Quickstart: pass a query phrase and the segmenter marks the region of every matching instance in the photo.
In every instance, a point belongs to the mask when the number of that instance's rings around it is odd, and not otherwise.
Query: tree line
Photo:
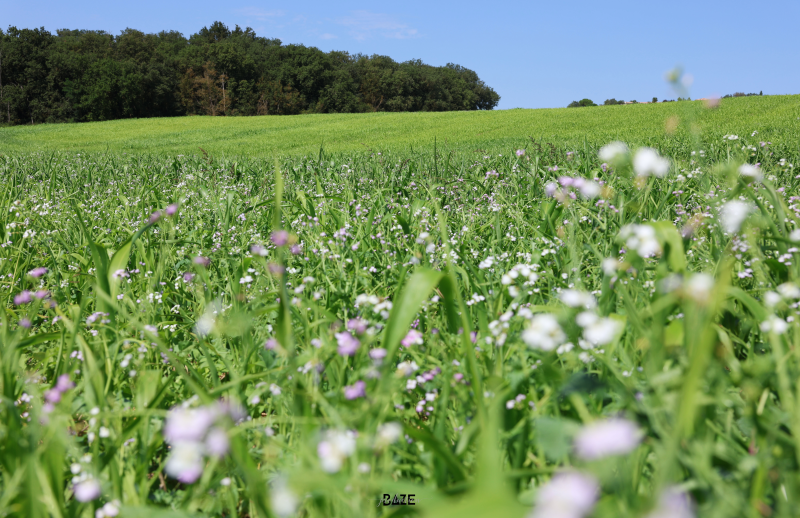
[[[4,124],[29,124],[45,122],[73,122],[202,114],[216,116],[253,115],[280,115],[310,113],[349,113],[383,111],[441,111],[494,109],[501,97],[472,70],[452,63],[437,68],[416,60],[398,63],[388,56],[356,54],[340,51],[326,52],[302,45],[284,45],[280,40],[257,36],[253,29],[236,27],[232,30],[218,21],[187,38],[175,30],[151,34],[128,28],[116,37],[104,31],[80,30],[58,30],[55,35],[44,29],[0,29],[0,121]]]

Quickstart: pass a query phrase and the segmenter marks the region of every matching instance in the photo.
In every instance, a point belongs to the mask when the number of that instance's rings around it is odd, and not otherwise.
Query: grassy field
[[[582,146],[585,138],[592,147],[614,140],[646,145],[683,140],[688,131],[684,124],[673,134],[666,131],[669,120],[693,120],[703,135],[712,141],[725,134],[749,134],[756,130],[775,145],[797,145],[792,139],[800,128],[800,96],[767,96],[725,99],[717,110],[706,110],[701,101],[644,105],[604,106],[582,109],[511,110],[483,112],[399,113],[246,117],[238,118],[210,117],[189,117],[114,121],[97,123],[41,125],[0,128],[0,153],[39,151],[117,152],[138,153],[195,154],[202,148],[214,154],[261,157],[295,155],[317,152],[322,144],[330,152],[387,151],[406,151],[432,148],[435,138],[439,145],[457,150],[483,149],[498,152],[524,146],[529,137],[559,145]]]
[[[414,516],[442,518],[725,518],[794,517],[800,507],[800,133],[797,97],[733,99],[710,111],[698,103],[489,113],[218,119],[192,118],[2,129],[0,249],[0,516],[84,518],[214,516],[328,518]],[[448,138],[452,149],[434,154],[429,150],[431,137]],[[664,133],[665,118],[682,112],[675,134]],[[86,152],[99,134],[113,151]],[[414,495],[415,506],[391,505],[395,495]],[[372,136],[373,153],[360,151],[360,136]],[[536,127],[544,143],[526,140]],[[627,136],[628,146],[602,139]],[[258,142],[276,132],[272,148]],[[315,139],[331,135],[325,152]]]

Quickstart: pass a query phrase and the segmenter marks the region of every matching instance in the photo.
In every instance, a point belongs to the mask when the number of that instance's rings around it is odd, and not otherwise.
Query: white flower
[[[556,318],[550,314],[545,313],[534,316],[530,323],[529,327],[522,332],[522,340],[530,347],[547,351],[553,350],[566,340],[566,336]]]
[[[595,198],[600,195],[601,191],[600,185],[596,182],[589,180],[584,181],[578,188],[581,193],[585,198],[590,199]]]
[[[741,176],[748,182],[761,182],[763,179],[763,174],[760,168],[751,164],[742,164],[738,170]]]
[[[592,460],[611,455],[618,455],[628,453],[637,447],[641,439],[641,432],[634,422],[622,418],[614,418],[602,421],[597,421],[585,426],[576,437],[574,446],[578,456],[587,460]]]
[[[112,501],[114,502],[109,502],[104,505],[95,512],[95,518],[111,518],[116,517],[119,513],[119,509],[120,503],[116,500]]]
[[[570,289],[564,289],[559,295],[559,299],[566,305],[570,307],[591,309],[596,307],[596,300],[592,294],[578,290]]]
[[[694,274],[686,283],[684,287],[684,294],[695,301],[701,304],[705,304],[709,302],[714,285],[714,279],[711,275],[704,273],[700,273],[698,274]]]
[[[759,325],[762,332],[769,333],[769,332],[774,333],[778,335],[784,334],[788,329],[788,323],[781,318],[773,315]]]
[[[375,447],[381,449],[399,440],[402,435],[403,426],[396,422],[389,422],[383,424],[378,427],[375,439]]]
[[[670,161],[660,156],[657,151],[651,148],[645,147],[638,150],[634,157],[633,164],[634,170],[639,177],[647,177],[651,175],[658,177],[663,177],[668,173],[670,166]]]
[[[201,443],[187,441],[182,441],[173,444],[164,469],[167,474],[183,483],[190,484],[196,481],[202,473],[204,465],[203,453],[204,449]]]
[[[556,475],[547,483],[539,489],[536,504],[529,518],[581,518],[589,514],[592,510],[598,497],[600,487],[598,481],[591,475],[575,472],[563,472]]]
[[[355,451],[356,445],[355,439],[351,431],[342,431],[328,430],[323,441],[318,444],[318,454],[322,469],[329,473],[335,473],[339,471],[346,459],[352,455]]]
[[[297,496],[291,490],[286,482],[283,478],[278,478],[271,489],[270,505],[273,513],[280,518],[286,518],[294,514],[299,502]]]
[[[627,224],[621,228],[619,236],[625,240],[626,245],[629,249],[633,249],[643,258],[655,256],[661,254],[661,247],[656,237],[655,229],[649,225]]]
[[[598,157],[605,162],[610,162],[615,161],[619,157],[626,155],[629,151],[626,144],[618,141],[614,141],[602,147],[598,153]]]
[[[724,230],[728,233],[733,234],[738,232],[749,214],[752,210],[752,207],[749,203],[738,200],[732,200],[725,203],[721,208],[719,212],[720,222]]]
[[[789,234],[789,238],[790,240],[795,242],[800,241],[800,229],[795,229]]]
[[[610,276],[614,275],[617,271],[620,264],[618,260],[612,257],[604,258],[601,264],[601,267],[605,275]]]
[[[417,364],[413,361],[405,361],[398,364],[398,368],[397,372],[399,376],[404,377],[408,377],[412,375],[419,368]]]
[[[88,502],[97,499],[101,494],[101,488],[96,479],[90,478],[77,483],[74,485],[73,490],[75,498],[80,502]]]
[[[576,317],[576,321],[583,329],[583,338],[593,346],[601,345],[605,345],[613,341],[621,327],[621,323],[610,318],[602,318],[590,312],[583,312]]]
[[[778,293],[783,297],[787,299],[800,299],[800,288],[796,285],[792,283],[783,283],[777,287]]]
[[[773,291],[769,291],[764,294],[764,300],[765,304],[769,307],[773,307],[780,303],[782,299],[781,295]]]

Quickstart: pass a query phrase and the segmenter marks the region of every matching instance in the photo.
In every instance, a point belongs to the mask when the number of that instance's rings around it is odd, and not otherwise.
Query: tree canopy
[[[0,30],[0,122],[7,124],[103,120],[203,114],[216,116],[389,111],[426,111],[489,110],[497,106],[500,96],[471,70],[453,63],[437,67],[415,60],[398,63],[388,56],[355,54],[339,51],[326,52],[302,45],[284,45],[280,40],[260,37],[250,28],[230,28],[218,21],[187,38],[175,31],[148,34],[129,28],[115,36],[103,31],[79,30],[60,30],[54,35],[43,28]]]

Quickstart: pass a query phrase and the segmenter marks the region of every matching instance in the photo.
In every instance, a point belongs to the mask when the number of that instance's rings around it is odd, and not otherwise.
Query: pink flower
[[[369,355],[373,360],[378,360],[382,359],[386,357],[387,353],[386,349],[382,348],[377,348],[370,350]]]
[[[183,279],[185,283],[191,283],[195,276],[195,274],[190,272],[186,272],[183,276]]]
[[[516,156],[520,157],[524,155],[525,154],[525,150],[524,149],[520,149],[516,151]]]
[[[178,210],[178,205],[176,204],[170,204],[165,210],[165,214],[168,216],[172,216],[176,214]]]
[[[53,388],[45,392],[44,397],[47,402],[53,404],[60,402],[62,394],[57,389]]]
[[[70,380],[69,375],[65,374],[60,375],[54,388],[62,393],[72,388],[76,385]]]
[[[31,292],[26,290],[21,292],[14,297],[14,301],[15,305],[21,305],[29,303],[32,301]]]
[[[33,269],[29,272],[30,277],[38,278],[44,275],[49,271],[46,267],[38,267]]]
[[[592,460],[611,455],[618,455],[627,453],[635,449],[641,440],[641,432],[634,422],[621,418],[613,418],[603,421],[598,421],[585,426],[578,434],[575,440],[575,450],[578,456],[587,460]]]
[[[364,334],[362,333],[366,332],[368,322],[361,318],[354,318],[347,321],[346,328],[354,332],[359,335]]]
[[[270,338],[265,342],[264,347],[267,350],[272,350],[276,349],[279,345],[279,344],[275,338]]]
[[[155,211],[157,212],[152,213],[149,219],[149,221],[151,224],[157,222],[161,217],[161,212],[159,211]]]
[[[168,413],[163,432],[165,439],[172,443],[187,441],[201,441],[207,430],[213,423],[217,416],[210,409],[204,408],[191,409],[177,408],[172,410]]]
[[[295,244],[290,247],[290,252],[294,255],[298,255],[302,253],[302,248],[299,244]]]
[[[345,356],[353,356],[359,348],[360,344],[359,340],[354,337],[350,332],[343,332],[341,333],[336,333],[335,336],[337,340],[338,348],[338,354]]]
[[[80,502],[88,502],[97,499],[101,494],[101,488],[99,483],[94,479],[89,479],[76,483],[73,487],[74,497]]]
[[[204,464],[203,453],[203,445],[199,443],[189,441],[187,442],[179,442],[173,445],[164,468],[167,474],[183,483],[190,484],[194,482],[201,476]]]
[[[424,336],[420,332],[412,328],[402,340],[401,339],[401,344],[405,347],[409,347],[414,344],[421,345],[423,344],[422,336]]]
[[[288,243],[289,235],[287,231],[283,230],[279,230],[272,233],[270,238],[274,245],[279,246],[279,247],[284,246]]]
[[[50,292],[47,290],[37,290],[34,294],[35,297],[40,300],[43,299],[47,298],[50,296]]]
[[[227,453],[229,448],[229,439],[227,433],[220,428],[214,427],[209,432],[205,440],[205,447],[207,452],[211,455],[221,457]]]
[[[365,389],[365,381],[357,381],[356,383],[350,386],[344,386],[344,394],[346,399],[351,400],[366,396]]]
[[[26,317],[23,317],[19,322],[19,326],[23,328],[28,329],[30,328],[32,324],[30,320]]]

